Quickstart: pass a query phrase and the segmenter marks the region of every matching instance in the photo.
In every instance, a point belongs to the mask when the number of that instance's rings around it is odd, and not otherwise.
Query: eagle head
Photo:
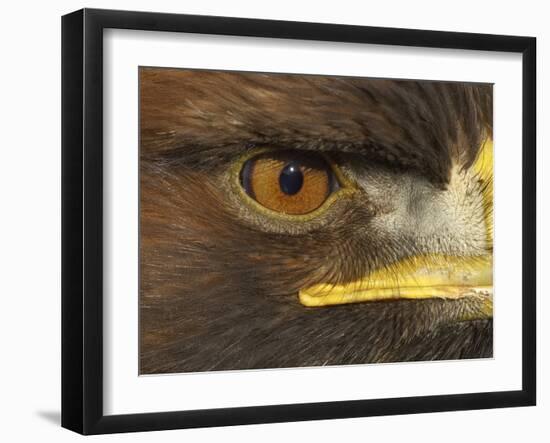
[[[488,357],[492,355],[492,86],[484,84],[279,74],[245,73],[140,67],[140,372],[157,373]]]

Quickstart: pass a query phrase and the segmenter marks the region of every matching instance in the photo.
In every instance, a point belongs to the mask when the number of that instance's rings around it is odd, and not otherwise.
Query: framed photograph
[[[535,405],[536,398],[535,311],[536,287],[535,38],[251,19],[83,9],[62,18],[62,426],[83,434],[92,434]]]

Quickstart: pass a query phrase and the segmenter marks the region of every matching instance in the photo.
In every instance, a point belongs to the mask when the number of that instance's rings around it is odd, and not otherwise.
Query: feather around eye
[[[285,151],[276,153],[270,152],[261,154],[246,161],[241,171],[241,183],[248,196],[266,208],[276,212],[291,215],[302,215],[307,214],[319,208],[336,188],[337,181],[331,168],[323,157],[315,154],[308,154],[292,151]]]

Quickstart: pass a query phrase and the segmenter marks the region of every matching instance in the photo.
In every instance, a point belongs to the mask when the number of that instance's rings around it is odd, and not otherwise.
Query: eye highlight
[[[270,210],[289,215],[302,215],[307,214],[319,208],[338,187],[338,182],[331,167],[323,157],[317,154],[292,151],[264,153],[250,159],[244,163],[240,175],[241,185],[249,196],[263,206]]]

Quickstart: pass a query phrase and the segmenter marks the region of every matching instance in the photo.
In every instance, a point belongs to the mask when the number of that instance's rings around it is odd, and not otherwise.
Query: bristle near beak
[[[488,243],[492,245],[493,241],[493,185],[494,163],[494,157],[493,140],[487,139],[478,152],[476,159],[472,167],[476,173],[477,177],[482,183],[482,193],[484,208],[484,214],[487,236]]]

